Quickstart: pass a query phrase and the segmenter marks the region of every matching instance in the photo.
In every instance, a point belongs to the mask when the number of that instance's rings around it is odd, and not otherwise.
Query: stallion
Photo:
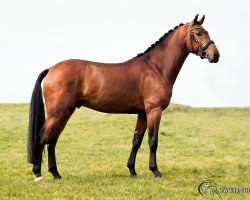
[[[154,174],[156,178],[163,176],[158,169],[156,159],[156,154],[158,143],[158,131],[163,109],[167,108],[171,100],[173,86],[180,70],[187,56],[192,53],[206,59],[211,63],[217,63],[220,55],[218,49],[202,25],[206,16],[203,16],[199,21],[197,14],[194,19],[189,23],[185,24],[181,24],[163,35],[159,40],[144,52],[123,63],[111,64],[100,63],[89,61],[72,59],[61,62],[52,67],[41,72],[35,84],[31,99],[29,120],[28,137],[28,162],[33,164],[33,171],[35,175],[35,181],[39,181],[43,179],[41,175],[41,167],[42,155],[45,145],[47,145],[48,155],[48,169],[53,175],[54,179],[60,179],[61,177],[57,169],[55,154],[55,147],[59,137],[69,119],[74,112],[76,108],[83,106],[102,112],[109,113],[116,113],[137,114],[138,116],[132,143],[132,149],[128,161],[127,166],[132,177],[137,176],[135,169],[135,163],[137,152],[140,147],[146,129],[148,129],[148,142],[150,151],[149,168]],[[45,116],[43,97],[45,102],[47,114],[46,119]],[[43,91],[41,84],[43,80]]]

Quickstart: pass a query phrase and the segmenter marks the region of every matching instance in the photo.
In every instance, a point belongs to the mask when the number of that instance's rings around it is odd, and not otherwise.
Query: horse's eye
[[[197,35],[199,37],[203,36],[202,35],[202,33],[198,32]]]

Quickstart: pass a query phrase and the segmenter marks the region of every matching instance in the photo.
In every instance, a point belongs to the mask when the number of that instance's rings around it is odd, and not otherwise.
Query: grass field
[[[77,110],[71,118],[61,136],[56,149],[58,169],[64,179],[57,181],[53,180],[51,175],[47,170],[47,155],[45,155],[42,170],[44,181],[39,183],[33,183],[34,176],[31,170],[31,165],[27,163],[26,150],[28,115],[28,104],[7,105],[3,103],[0,107],[1,118],[0,123],[0,199],[215,199],[219,198],[226,199],[250,199],[250,193],[244,194],[221,194],[214,197],[205,197],[199,194],[197,189],[200,183],[208,180],[213,182],[219,188],[234,187],[241,188],[250,187],[250,109],[235,109],[231,108],[219,109],[208,109],[173,106],[163,114],[159,135],[159,142],[157,154],[158,166],[163,175],[163,179],[155,179],[153,173],[148,170],[149,151],[146,134],[138,155],[136,165],[138,178],[130,178],[126,164],[130,152],[136,117],[135,115],[115,115],[100,113],[84,108]]]

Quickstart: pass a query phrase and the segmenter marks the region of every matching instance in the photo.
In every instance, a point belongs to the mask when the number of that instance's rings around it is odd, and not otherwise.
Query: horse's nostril
[[[214,60],[217,61],[218,61],[219,57],[219,54],[216,52],[214,52]]]

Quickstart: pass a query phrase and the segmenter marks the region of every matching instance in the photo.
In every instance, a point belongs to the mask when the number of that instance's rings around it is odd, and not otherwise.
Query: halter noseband
[[[192,30],[197,29],[205,30],[204,28],[200,27],[193,27],[192,28],[191,23],[189,23],[189,29],[191,41],[190,41],[192,48],[193,53],[194,53],[194,49],[193,47],[192,40],[194,40],[198,46],[199,48],[200,55],[198,56],[202,57],[200,58],[203,59],[207,57],[207,52],[205,51],[208,47],[210,45],[215,43],[211,40],[207,41],[205,45],[202,46],[202,45],[193,34],[192,31]],[[199,54],[195,54],[197,55]]]

